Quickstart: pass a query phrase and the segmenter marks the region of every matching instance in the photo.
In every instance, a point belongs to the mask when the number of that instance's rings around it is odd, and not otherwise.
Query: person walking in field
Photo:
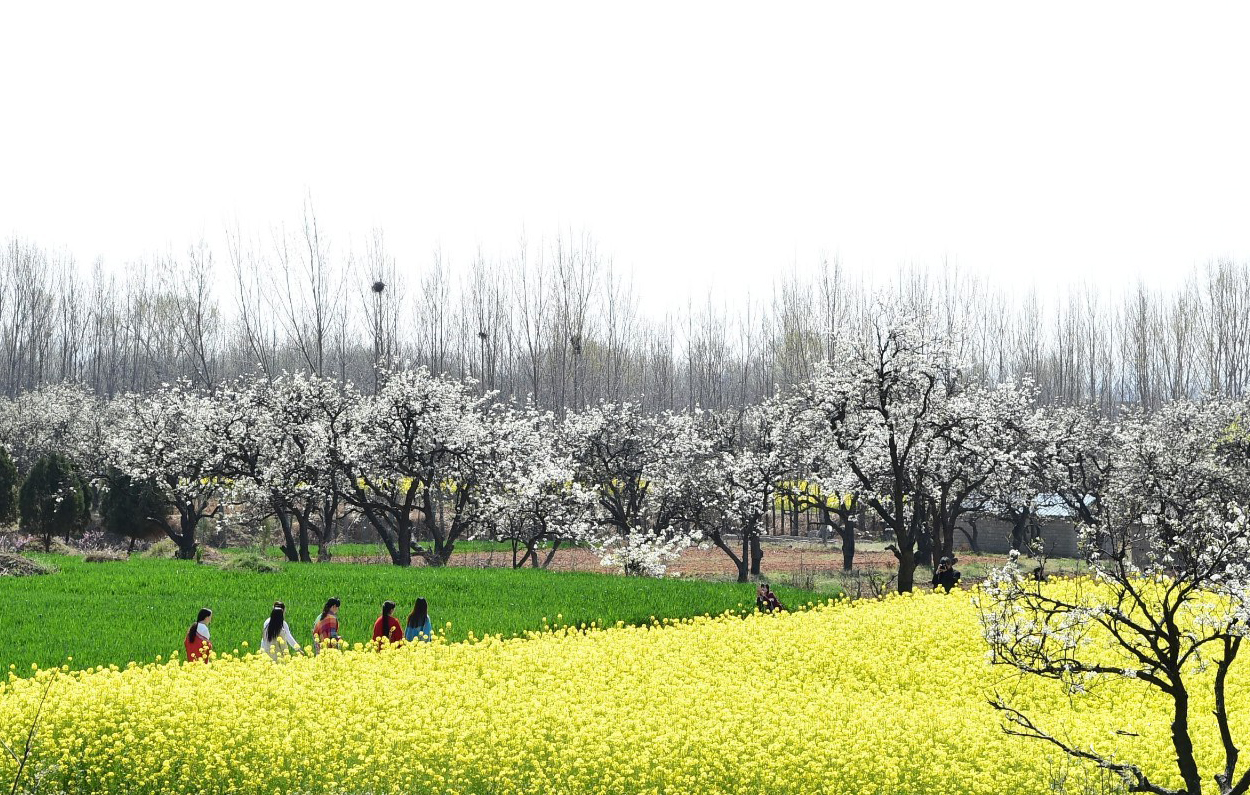
[[[312,648],[314,656],[318,654],[322,647],[331,648],[341,648],[341,639],[339,633],[338,613],[341,603],[337,597],[331,597],[325,604],[321,613],[312,630]]]
[[[209,661],[212,649],[209,625],[212,619],[212,611],[207,608],[201,608],[198,613],[195,621],[190,627],[184,641],[187,661]]]
[[[410,642],[419,639],[423,642],[430,642],[432,638],[432,627],[428,612],[428,601],[424,598],[418,598],[415,603],[413,611],[408,615],[404,635],[405,641]]]
[[[284,644],[286,652],[293,653],[298,652],[302,649],[292,636],[285,618],[286,605],[280,601],[276,601],[269,617],[264,623],[262,629],[261,650],[275,660],[282,654]]]
[[[372,639],[380,648],[387,643],[396,644],[402,642],[404,638],[404,633],[399,621],[392,615],[396,605],[393,601],[387,600],[382,604],[382,613],[373,626]]]

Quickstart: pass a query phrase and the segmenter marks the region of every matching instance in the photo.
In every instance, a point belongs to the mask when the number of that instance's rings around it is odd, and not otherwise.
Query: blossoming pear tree
[[[657,416],[646,415],[636,404],[602,404],[567,417],[567,437],[573,441],[572,453],[577,482],[596,493],[595,521],[604,566],[620,566],[628,574],[659,576],[665,572],[668,563],[699,538],[699,532],[690,516],[690,480],[699,476],[694,464],[706,453],[706,440],[701,437],[693,416],[668,413]]]
[[[272,381],[257,379],[218,393],[217,400],[234,403],[252,421],[235,438],[236,444],[228,451],[231,498],[236,505],[263,506],[263,513],[275,517],[283,533],[283,551],[289,561],[311,561],[310,544],[317,543],[319,559],[326,560],[338,514],[339,496],[345,483],[333,459],[334,439],[341,430],[351,398],[336,381],[302,373],[281,375]]]
[[[345,478],[344,500],[363,514],[387,548],[395,565],[410,566],[414,552],[429,565],[439,566],[447,564],[458,540],[481,529],[482,486],[488,482],[508,433],[506,411],[491,408],[488,396],[477,395],[468,382],[419,370],[389,372],[376,397],[359,397],[350,412],[334,454]],[[429,545],[418,543],[418,529]]]
[[[90,479],[102,471],[101,453],[103,438],[109,423],[108,403],[80,385],[66,382],[41,386],[0,403],[0,443],[8,449],[20,471],[25,472],[40,458],[53,454],[65,456],[85,479]]]
[[[1019,490],[1018,484],[1028,481],[1035,452],[1032,447],[1037,430],[1033,424],[1035,396],[1030,385],[1004,383],[990,388],[975,383],[938,403],[930,452],[925,466],[916,469],[919,491],[927,516],[929,564],[935,567],[941,558],[953,556],[955,532],[961,520],[988,509]]]
[[[856,493],[863,504],[876,513],[894,536],[893,552],[898,562],[898,591],[912,591],[917,560],[917,544],[929,538],[927,476],[937,450],[936,437],[952,420],[946,405],[965,388],[965,376],[948,341],[924,336],[915,321],[903,314],[887,308],[865,333],[844,338],[833,361],[819,364],[811,381],[801,386],[800,395],[815,444],[828,446],[830,457],[839,460],[838,472],[845,482],[839,491]]]
[[[129,394],[121,397],[115,425],[109,437],[111,464],[132,479],[150,483],[161,497],[144,521],[164,531],[177,547],[179,558],[194,559],[198,547],[197,530],[201,520],[219,515],[222,510],[229,471],[227,452],[252,421],[237,406],[179,384],[166,384],[148,395]],[[168,520],[173,514],[178,515],[175,523]]]
[[[787,483],[797,479],[799,451],[805,448],[797,437],[797,412],[789,401],[774,396],[758,405],[708,416],[704,419],[700,433],[704,440],[694,440],[688,449],[697,450],[700,441],[711,446],[700,453],[697,465],[686,468],[696,475],[689,487],[694,491],[703,493],[695,499],[695,510],[702,536],[726,555],[734,565],[738,582],[747,582],[752,575],[759,576],[763,551],[761,537],[764,520]]]
[[[1250,622],[1250,437],[1246,433],[1246,405],[1212,400],[1201,404],[1178,401],[1149,416],[1133,413],[1118,422],[1098,461],[1098,497],[1087,512],[1080,543],[1091,574],[1068,589],[1055,589],[1024,575],[1015,562],[992,574],[977,600],[991,661],[1027,676],[1053,680],[1075,699],[1096,691],[1105,680],[1122,680],[1164,697],[1171,706],[1171,720],[1167,727],[1123,726],[1095,746],[1073,742],[1000,692],[990,702],[1003,716],[1006,733],[1039,740],[1119,776],[1129,791],[1173,795],[1239,795],[1250,791],[1250,767],[1241,763],[1236,726],[1227,708],[1227,689]],[[1164,730],[1173,753],[1174,775],[1164,777],[1138,759],[1118,748],[1119,737]],[[1195,751],[1196,735],[1218,736],[1220,753],[1214,756]],[[1080,456],[1063,455],[1070,467]]]
[[[786,442],[793,450],[793,470],[789,480],[782,483],[779,490],[783,503],[802,510],[818,512],[823,532],[836,534],[842,543],[843,571],[853,570],[858,526],[861,518],[862,504],[858,497],[859,481],[846,465],[844,453],[823,434],[818,416],[810,414],[804,396],[801,392],[798,397],[790,401],[790,414],[795,420]]]
[[[511,433],[492,472],[492,483],[483,492],[482,516],[486,534],[493,539],[513,542],[513,568],[521,568],[529,564],[536,568],[547,568],[563,543],[598,542],[594,517],[596,493],[576,480],[572,451],[566,424],[558,422],[550,412],[541,412],[531,407],[512,409],[507,420]],[[540,546],[548,545],[545,554],[540,554]]]
[[[1035,481],[1042,491],[1062,504],[1078,522],[1090,527],[1098,525],[1105,485],[1109,480],[1115,460],[1115,422],[1085,406],[1048,406],[1039,408],[1035,414],[1036,454],[1032,459]]]

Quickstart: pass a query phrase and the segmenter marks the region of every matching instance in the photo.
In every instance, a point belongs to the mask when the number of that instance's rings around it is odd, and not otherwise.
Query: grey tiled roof
[[[1075,514],[1068,505],[1056,494],[1039,494],[1035,500],[1037,516],[1044,518],[1070,518]],[[1092,495],[1085,495],[1084,504],[1088,506],[1094,501]]]
[[[1034,512],[1039,519],[1070,519],[1075,518],[1075,514],[1058,494],[1051,493],[1049,494],[1038,494],[1033,498],[1033,503],[1036,507]],[[996,506],[992,503],[985,505],[984,511],[991,512],[1002,509],[1002,505]],[[1094,498],[1090,495],[1086,495],[1083,502],[1088,506],[1094,502]]]

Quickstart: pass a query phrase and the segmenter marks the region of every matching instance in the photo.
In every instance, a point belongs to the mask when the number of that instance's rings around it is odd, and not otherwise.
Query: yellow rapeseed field
[[[987,665],[976,614],[966,593],[893,597],[879,602],[840,603],[780,616],[703,618],[649,627],[551,631],[519,639],[434,644],[272,662],[268,657],[221,658],[209,665],[174,662],[120,669],[27,672],[0,686],[0,737],[19,751],[44,686],[55,677],[31,764],[43,779],[41,792],[96,793],[919,793],[1043,793],[1076,769],[1041,743],[1005,736],[985,697],[995,690],[1010,694],[1048,726],[1076,741],[1138,759],[1153,759],[1152,771],[1168,769],[1166,705],[1129,679],[1073,701],[1049,683],[1022,681]],[[1245,731],[1250,698],[1241,676],[1232,686],[1233,714]],[[1201,738],[1205,752],[1218,750],[1213,729]],[[1210,709],[1197,703],[1192,714],[1205,717]]]

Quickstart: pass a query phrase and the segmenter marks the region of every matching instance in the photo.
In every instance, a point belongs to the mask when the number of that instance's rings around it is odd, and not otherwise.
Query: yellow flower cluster
[[[997,690],[1028,709],[1039,723],[1080,744],[1152,762],[1152,772],[1168,769],[1167,705],[1129,678],[1072,701],[1052,684],[1020,679],[987,664],[976,613],[965,594],[892,597],[879,602],[840,603],[784,615],[703,618],[648,626],[558,630],[507,640],[497,638],[291,658],[275,663],[265,656],[222,657],[208,665],[179,662],[83,671],[43,671],[0,684],[0,738],[20,750],[44,687],[54,678],[30,767],[44,777],[42,792],[95,793],[769,793],[1050,793],[1052,784],[1078,769],[1043,743],[1007,736],[985,699]],[[1250,713],[1244,676],[1231,686],[1233,715]],[[1209,762],[1219,744],[1213,733],[1199,737]]]

